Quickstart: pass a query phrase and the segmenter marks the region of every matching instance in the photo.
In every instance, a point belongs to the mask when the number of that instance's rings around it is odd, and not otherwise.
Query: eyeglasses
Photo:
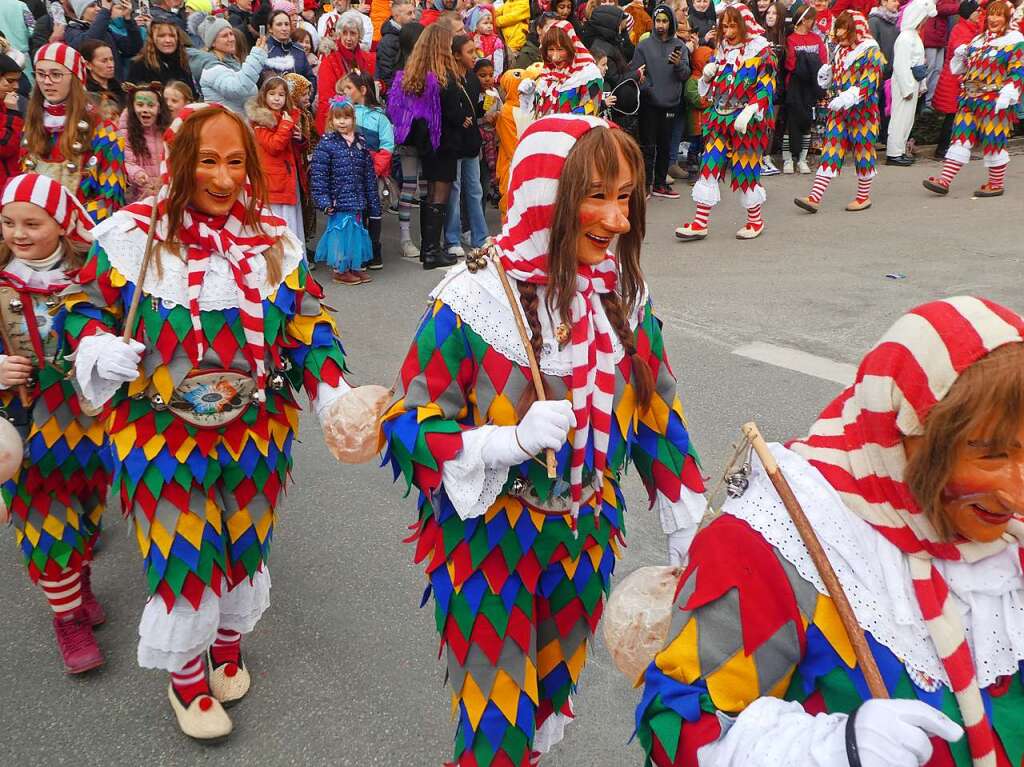
[[[71,73],[61,70],[40,70],[36,69],[36,76],[38,80],[54,83],[60,83]]]

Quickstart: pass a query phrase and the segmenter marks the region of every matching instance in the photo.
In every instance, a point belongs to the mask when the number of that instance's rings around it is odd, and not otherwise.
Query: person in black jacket
[[[623,58],[628,61],[633,57],[635,49],[626,29],[626,15],[624,10],[616,5],[606,4],[595,7],[589,19],[583,24],[580,39],[589,49],[596,40],[602,40],[610,46],[619,50]]]
[[[471,37],[460,35],[454,38],[452,48],[461,81],[457,117],[462,116],[462,124],[458,131],[458,170],[449,199],[446,223],[445,238],[448,254],[457,257],[465,255],[460,243],[462,228],[461,205],[463,201],[471,233],[471,247],[478,248],[483,245],[488,233],[483,207],[483,192],[480,175],[480,153],[482,141],[479,130],[477,106],[481,95],[480,82],[473,69],[475,61],[476,47]],[[442,109],[450,108],[445,103],[442,94]]]
[[[381,34],[376,53],[376,79],[390,86],[394,73],[400,69],[401,49],[401,42],[400,33],[405,26],[413,21],[414,7],[412,0],[394,0],[391,4],[391,17],[381,26]]]
[[[176,80],[187,84],[194,94],[198,94],[197,84],[194,80],[189,64],[186,50],[189,40],[188,36],[174,23],[165,19],[159,22],[155,21],[151,23],[148,36],[142,50],[130,63],[126,80],[133,83],[141,83],[157,81],[165,83]]]
[[[253,8],[253,0],[235,0],[227,5],[227,18],[232,27],[238,32],[247,43],[250,50],[256,42],[259,36],[257,23],[254,17]]]
[[[628,57],[632,58],[634,51],[627,34],[623,31],[626,15],[621,7],[613,5],[603,5],[597,7],[589,20],[584,24],[581,39],[590,49],[598,65],[604,72],[604,91],[613,99],[605,98],[605,102],[608,107],[609,118],[636,138],[638,133],[639,85],[640,79],[639,72],[629,67],[629,60],[624,50],[629,50]]]
[[[127,70],[127,62],[142,49],[142,38],[139,28],[131,14],[133,9],[130,0],[73,0],[71,6],[77,18],[69,19],[64,34],[64,42],[75,49],[80,49],[85,41],[89,39],[101,40],[110,46],[115,58],[116,77],[122,78]],[[125,34],[115,33],[111,28],[111,22],[118,19],[123,19]]]

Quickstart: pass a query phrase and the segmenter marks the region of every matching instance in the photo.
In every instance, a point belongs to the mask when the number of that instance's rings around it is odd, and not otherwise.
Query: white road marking
[[[733,354],[848,386],[854,381],[856,373],[855,366],[808,353],[800,350],[761,342],[753,342],[734,349]]]

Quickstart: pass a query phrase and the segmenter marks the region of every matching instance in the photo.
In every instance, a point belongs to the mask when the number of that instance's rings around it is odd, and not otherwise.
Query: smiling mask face
[[[206,122],[200,138],[195,180],[196,184],[191,200],[192,206],[204,213],[214,216],[228,215],[244,188],[246,176],[246,162],[244,146],[239,127],[227,117],[219,116]]]

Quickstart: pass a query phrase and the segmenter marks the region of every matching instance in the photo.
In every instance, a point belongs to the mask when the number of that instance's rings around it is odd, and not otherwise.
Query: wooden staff
[[[13,354],[15,348],[12,344],[6,323],[0,314],[0,342],[2,342],[4,349],[8,354]],[[20,384],[16,386],[19,398],[23,407],[28,408],[31,406],[31,398],[26,384]]]
[[[153,196],[152,209],[142,262],[125,323],[122,338],[126,345],[132,337],[132,331],[138,311],[144,281],[152,255],[154,237],[158,212],[157,195]]]
[[[531,372],[531,376],[538,402],[546,400],[542,376],[534,353],[524,321],[519,310],[519,303],[513,292],[506,273],[499,257],[494,257],[490,260],[495,265],[516,323],[519,332],[524,344]],[[557,464],[555,452],[552,448],[545,448],[545,461],[548,478],[557,478]]]
[[[753,447],[800,535],[837,610],[838,614],[851,643],[858,664],[873,697],[879,699],[889,698],[883,679],[843,588],[813,528],[755,423],[750,421],[742,427],[742,431]]]

